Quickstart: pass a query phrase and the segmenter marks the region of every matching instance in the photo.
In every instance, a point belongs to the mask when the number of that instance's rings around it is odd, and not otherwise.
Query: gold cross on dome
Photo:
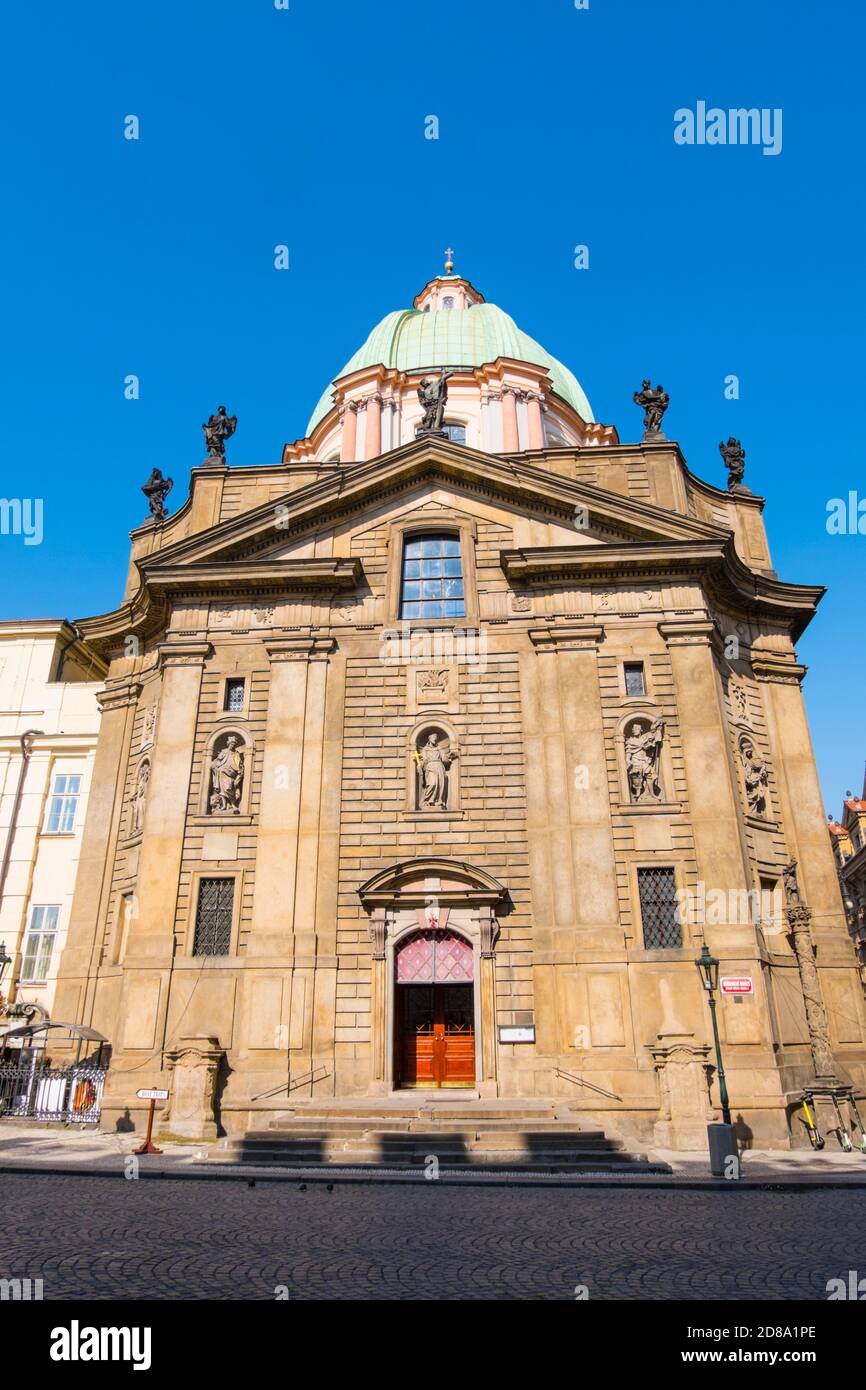
[[[453,258],[454,252],[452,248],[448,247],[445,252],[446,259],[445,266],[446,274],[450,274],[453,270]]]

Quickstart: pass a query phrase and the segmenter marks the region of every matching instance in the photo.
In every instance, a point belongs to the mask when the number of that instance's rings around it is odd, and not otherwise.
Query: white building
[[[96,694],[103,686],[104,667],[78,639],[74,628],[63,619],[0,621],[0,940],[11,960],[0,986],[4,1005],[38,1004],[50,1017],[59,965],[69,919],[100,717]]]

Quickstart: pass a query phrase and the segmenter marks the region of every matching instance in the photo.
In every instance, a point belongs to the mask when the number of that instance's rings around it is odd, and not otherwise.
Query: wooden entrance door
[[[397,1020],[396,1055],[399,1085],[403,1087],[457,1088],[475,1086],[475,1043],[473,989],[471,985],[397,985]]]

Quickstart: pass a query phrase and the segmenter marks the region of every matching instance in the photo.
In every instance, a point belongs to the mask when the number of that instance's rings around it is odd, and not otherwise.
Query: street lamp
[[[701,978],[702,984],[707,993],[712,1021],[716,1056],[720,1098],[724,1125],[732,1124],[725,1073],[723,1064],[717,1020],[715,993],[718,988],[719,976],[719,961],[711,955],[708,946],[704,944],[701,954],[696,962]]]
[[[5,940],[0,943],[0,984],[1,986],[6,967],[11,963],[11,959],[6,950]],[[3,1001],[2,992],[0,992],[0,1005]]]
[[[720,1097],[723,1119],[722,1123],[710,1122],[707,1127],[711,1174],[716,1177],[740,1179],[740,1163],[736,1132],[731,1120],[729,1100],[718,1029],[715,994],[719,984],[719,961],[711,955],[705,943],[696,963],[702,985],[707,994],[712,1019]]]

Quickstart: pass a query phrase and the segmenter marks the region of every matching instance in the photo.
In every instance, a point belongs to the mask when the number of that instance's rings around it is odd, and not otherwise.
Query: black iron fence
[[[66,1067],[56,1067],[40,1062],[34,1054],[22,1052],[20,1059],[0,1064],[0,1119],[32,1118],[78,1124],[97,1124],[100,1117],[102,1096],[107,1068],[84,1063],[72,1064]]]

